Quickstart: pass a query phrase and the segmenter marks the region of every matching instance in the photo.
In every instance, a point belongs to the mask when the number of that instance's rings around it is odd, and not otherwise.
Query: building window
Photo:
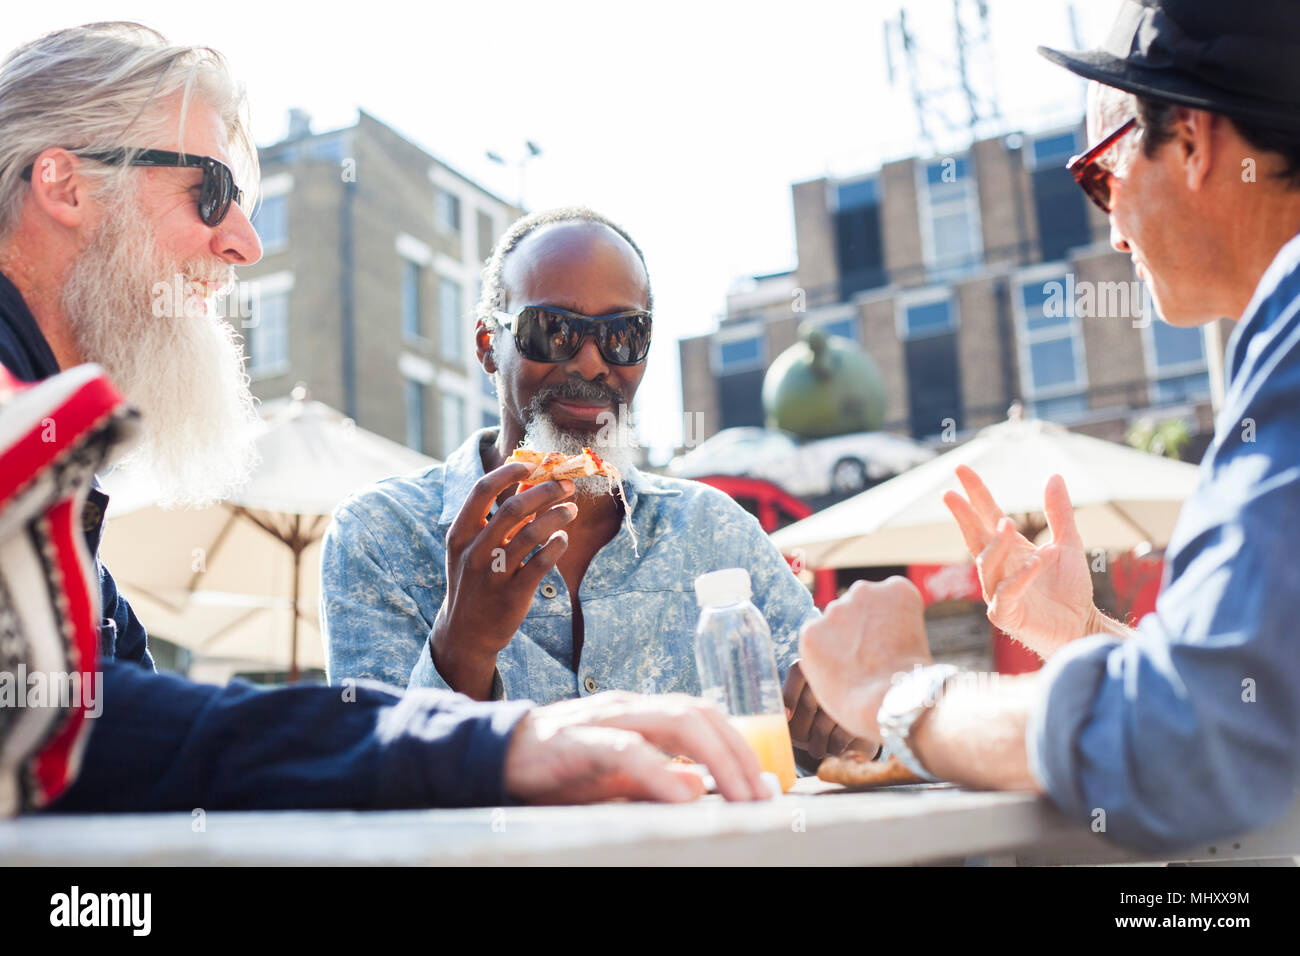
[[[760,367],[765,363],[764,341],[760,335],[747,338],[718,342],[716,350],[715,373],[720,374],[728,374]]]
[[[437,189],[435,196],[435,223],[440,230],[446,233],[459,233],[461,228],[461,207],[460,198],[455,194],[443,189]]]
[[[762,388],[767,358],[766,344],[761,326],[757,323],[749,323],[739,326],[731,326],[713,335],[710,359],[715,382],[720,428],[763,425]]]
[[[898,304],[897,320],[899,336],[903,341],[904,363],[906,370],[910,429],[915,438],[922,439],[943,433],[950,428],[960,429],[963,424],[963,408],[957,350],[957,318],[955,302],[947,289],[906,298]]]
[[[1087,384],[1081,328],[1071,303],[1065,301],[1064,291],[1070,287],[1064,273],[1040,273],[1032,278],[1022,278],[1017,288],[1014,303],[1017,319],[1022,390],[1036,417],[1051,419],[1066,418],[1086,412],[1088,405],[1086,395]]]
[[[319,138],[311,144],[309,154],[312,159],[331,162],[337,164],[342,163],[344,156],[344,148],[342,138],[337,136]]]
[[[401,268],[401,320],[403,337],[409,339],[416,339],[422,336],[421,309],[421,296],[422,268],[419,263],[403,258]]]
[[[860,324],[855,317],[826,323],[820,326],[827,335],[846,338],[856,342],[860,341],[861,337]]]
[[[1034,209],[1042,258],[1046,261],[1064,259],[1070,249],[1091,243],[1091,233],[1087,215],[1086,199],[1065,166],[1071,157],[1082,151],[1081,136],[1076,128],[1067,131],[1036,137],[1030,143],[1026,158],[1030,171]]]
[[[441,276],[439,280],[439,338],[441,355],[444,359],[460,363],[464,362],[464,322],[461,287],[458,281],[446,276]]]
[[[1063,132],[1037,136],[1031,140],[1028,158],[1032,169],[1059,167],[1064,167],[1073,156],[1081,152],[1078,131],[1073,129]]]
[[[288,246],[288,227],[287,216],[288,194],[280,194],[263,198],[254,213],[252,224],[259,237],[265,254],[270,254]]]
[[[920,191],[920,220],[926,264],[931,278],[958,275],[978,267],[982,252],[982,242],[978,217],[978,199],[975,180],[966,157],[946,157],[940,160],[925,164]]]
[[[880,202],[878,181],[873,177],[839,184],[835,192],[834,226],[837,261],[840,279],[840,299],[847,299],[857,292],[881,286],[886,282],[880,215]]]
[[[1150,399],[1153,404],[1159,405],[1203,401],[1210,397],[1211,391],[1205,356],[1203,332],[1201,328],[1180,328],[1172,326],[1151,315],[1148,309],[1150,321],[1145,333],[1148,368],[1153,382]]]
[[[444,459],[456,450],[465,439],[464,429],[465,401],[462,396],[444,391],[442,395],[442,452]]]
[[[250,311],[249,345],[250,355],[248,369],[251,378],[263,378],[286,371],[289,365],[288,292],[258,296]]]
[[[404,393],[406,417],[405,440],[407,446],[422,453],[425,451],[425,418],[424,414],[425,404],[425,387],[421,382],[407,377],[404,381]]]
[[[901,338],[912,339],[954,332],[956,328],[955,308],[951,296],[940,299],[909,305],[904,308]]]

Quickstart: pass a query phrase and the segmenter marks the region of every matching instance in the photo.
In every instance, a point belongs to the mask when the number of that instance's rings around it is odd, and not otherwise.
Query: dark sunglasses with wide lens
[[[607,363],[618,366],[633,366],[645,361],[650,345],[652,333],[652,314],[647,311],[636,310],[591,317],[548,306],[527,306],[512,314],[498,311],[494,313],[496,319],[512,332],[518,350],[524,358],[538,362],[555,363],[565,361],[577,354],[585,337],[593,334],[600,353]]]
[[[235,186],[233,174],[229,167],[212,157],[178,153],[173,151],[150,149],[136,151],[123,148],[106,150],[72,150],[76,155],[106,164],[160,167],[199,168],[203,174],[198,203],[199,218],[207,225],[215,227],[224,220],[232,203],[242,204],[243,192]],[[33,167],[29,165],[24,171],[24,178],[31,178]]]
[[[1071,172],[1075,180],[1092,202],[1108,215],[1111,210],[1111,181],[1113,173],[1098,161],[1125,135],[1137,125],[1136,117],[1130,119],[1107,135],[1093,147],[1084,153],[1074,157],[1067,163],[1066,169]]]

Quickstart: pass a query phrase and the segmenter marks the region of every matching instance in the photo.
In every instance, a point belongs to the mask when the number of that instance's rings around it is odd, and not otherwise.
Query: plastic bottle
[[[796,779],[795,764],[770,631],[762,615],[749,600],[752,594],[748,572],[737,567],[703,574],[693,582],[702,609],[696,633],[696,657],[703,697],[716,703],[728,713],[735,728],[755,751],[764,770],[777,776],[782,791],[788,791]]]

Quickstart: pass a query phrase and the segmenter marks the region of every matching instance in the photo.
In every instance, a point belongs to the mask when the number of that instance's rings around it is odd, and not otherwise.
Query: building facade
[[[964,154],[900,159],[863,176],[796,183],[792,187],[798,266],[790,272],[742,280],[733,290],[717,331],[680,341],[684,409],[702,414],[704,437],[724,427],[762,424],[761,383],[767,364],[797,340],[800,323],[811,322],[860,343],[880,367],[888,398],[886,431],[949,440],[1004,418],[1013,401],[1022,401],[1030,414],[1117,441],[1138,416],[1184,417],[1197,439],[1189,451],[1196,454],[1213,429],[1203,333],[1169,327],[1155,316],[1128,257],[1110,248],[1108,219],[1087,200],[1063,165],[1083,149],[1084,131],[1078,126],[977,141]]]
[[[313,134],[304,116],[293,113],[288,138],[260,150],[263,188],[253,221],[265,248],[259,264],[240,271],[243,292],[240,313],[254,395],[264,400],[287,395],[298,381],[306,384],[312,397],[345,412],[362,427],[441,459],[477,427],[498,422],[497,399],[473,352],[473,312],[480,288],[480,271],[496,239],[520,212],[363,111],[349,128]]]

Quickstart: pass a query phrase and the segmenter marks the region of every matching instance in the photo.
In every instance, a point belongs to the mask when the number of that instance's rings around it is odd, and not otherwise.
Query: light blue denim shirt
[[[1098,635],[1073,643],[1054,656],[1045,669],[1043,697],[1032,713],[1027,738],[1031,767],[1054,800],[1069,814],[1095,825],[1104,811],[1105,833],[1123,842],[1152,847],[1194,843],[1257,828],[1278,819],[1300,796],[1300,569],[1295,550],[1300,543],[1300,239],[1287,243],[1268,269],[1230,341],[1225,367],[1230,380],[1213,441],[1202,462],[1199,487],[1184,505],[1166,556],[1166,578],[1154,612],[1143,619],[1135,637],[1121,642]]]
[[[756,520],[720,491],[696,482],[648,475],[629,468],[623,485],[637,539],[635,548],[626,524],[592,559],[580,587],[585,637],[578,669],[572,670],[572,614],[570,596],[559,570],[552,568],[542,579],[523,624],[497,659],[498,679],[494,696],[548,703],[610,689],[649,693],[700,692],[694,653],[694,632],[699,612],[692,583],[697,575],[731,566],[748,569],[755,604],[770,626],[781,680],[797,655],[799,627],[818,614],[807,589],[798,581]],[[495,428],[479,430],[443,463],[419,475],[388,479],[340,504],[323,542],[321,616],[329,681],[365,677],[400,686],[447,686],[431,660],[429,634],[446,592],[446,535],[475,482],[485,474],[479,445],[496,440]]]

